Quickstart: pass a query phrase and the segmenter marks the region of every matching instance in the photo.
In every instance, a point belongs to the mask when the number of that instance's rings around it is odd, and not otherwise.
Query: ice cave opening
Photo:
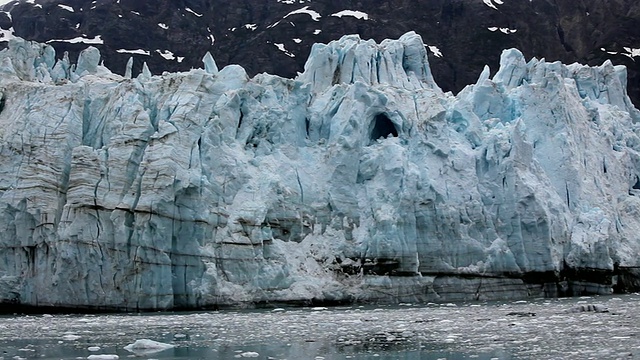
[[[393,122],[383,113],[379,113],[381,114],[376,115],[373,121],[373,127],[370,134],[370,144],[373,144],[377,139],[381,138],[386,138],[390,135],[394,137],[398,137],[398,132]]]

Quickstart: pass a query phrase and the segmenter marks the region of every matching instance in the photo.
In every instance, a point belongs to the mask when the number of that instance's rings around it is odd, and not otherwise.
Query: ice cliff
[[[15,39],[0,54],[0,302],[16,304],[128,310],[186,308],[277,302],[350,301],[440,301],[551,296],[633,290],[640,286],[640,144],[639,113],[626,96],[626,69],[607,62],[598,67],[525,59],[518,50],[503,51],[500,69],[491,77],[489,69],[456,96],[441,91],[432,78],[423,41],[413,32],[378,44],[352,35],[326,45],[315,44],[303,73],[293,80],[261,73],[250,79],[239,65],[219,69],[210,55],[204,56],[204,69],[152,76],[146,67],[137,77],[116,75],[100,65],[100,53],[93,47],[84,51],[74,65],[66,55],[59,60],[50,46]]]

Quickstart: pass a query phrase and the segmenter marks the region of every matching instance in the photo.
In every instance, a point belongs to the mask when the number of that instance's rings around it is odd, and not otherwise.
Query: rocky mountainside
[[[578,62],[597,66],[607,59],[628,67],[630,97],[636,105],[640,104],[640,64],[635,62],[640,52],[640,3],[633,0],[586,0],[568,1],[546,0],[392,0],[347,0],[343,1],[315,0],[245,0],[241,1],[195,0],[19,0],[4,5],[4,13],[0,13],[1,42],[15,36],[50,44],[61,54],[68,50],[72,60],[90,43],[101,51],[105,65],[114,71],[122,74],[129,57],[134,56],[134,72],[139,72],[146,61],[152,73],[159,74],[165,71],[181,71],[200,66],[202,57],[207,51],[211,52],[219,65],[238,64],[244,67],[251,76],[263,72],[291,77],[302,70],[314,42],[327,43],[346,34],[358,34],[364,39],[396,38],[408,31],[414,31],[421,35],[430,50],[430,61],[438,84],[445,90],[457,91],[476,81],[485,63],[496,71],[501,50],[507,48],[519,48],[527,58],[535,57],[566,63]]]

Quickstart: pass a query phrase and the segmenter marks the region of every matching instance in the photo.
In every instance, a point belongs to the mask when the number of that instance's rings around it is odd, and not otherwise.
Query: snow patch
[[[299,14],[305,14],[309,15],[312,19],[313,20],[318,22],[321,17],[321,15],[317,12],[313,10],[309,9],[309,6],[306,6],[302,8],[297,10],[292,11],[285,15],[283,18],[284,19],[292,15]]]
[[[436,46],[432,46],[426,45],[433,54],[433,56],[438,57],[442,57],[442,53],[438,47]]]
[[[168,50],[163,50],[157,49],[156,52],[161,56],[167,60],[176,60],[175,54]]]
[[[285,44],[279,43],[274,43],[274,47],[275,45],[279,50],[283,52],[288,56],[293,57],[291,58],[295,57],[295,54],[292,53],[287,50],[286,49],[284,45]]]
[[[440,50],[437,46],[433,46],[425,45],[434,55],[436,57],[442,57],[442,54]]]
[[[340,18],[344,16],[349,16],[354,17],[358,19],[365,20],[369,20],[369,16],[367,13],[359,11],[349,10],[342,10],[342,11],[332,14],[331,16],[339,17]]]
[[[624,47],[624,50],[627,52],[622,54],[626,56],[627,56],[633,59],[633,57],[635,57],[640,56],[640,49],[627,47]]]
[[[140,49],[131,50],[125,49],[119,49],[115,51],[118,53],[125,53],[143,55],[150,56],[150,52],[146,50]]]
[[[163,23],[158,23],[158,26],[161,28],[166,30],[169,29],[169,26]]]
[[[295,38],[291,40],[295,41],[294,42],[298,44],[302,42],[302,39],[298,38]]]
[[[257,24],[246,24],[242,26],[245,27],[247,29],[254,31],[257,29]]]
[[[202,17],[204,15],[199,13],[198,13],[191,9],[192,8],[186,7],[185,10],[186,11],[198,17]]]
[[[492,32],[500,31],[501,32],[505,34],[511,34],[517,32],[517,29],[512,29],[505,27],[488,27],[487,29]]]
[[[609,54],[614,55],[623,55],[628,57],[635,61],[634,57],[640,57],[640,49],[628,47],[623,47],[624,51],[624,52],[613,51],[609,51],[604,48],[600,48],[600,50]]]
[[[55,39],[49,40],[45,43],[60,42],[72,43],[97,44],[104,44],[104,42],[101,38],[101,34],[93,38],[77,37],[70,39]]]
[[[60,4],[56,5],[61,8],[70,12],[74,12],[74,11],[73,7],[66,5]]]
[[[13,27],[12,27],[7,30],[3,29],[0,29],[0,42],[7,42],[11,40],[12,39],[16,38],[15,33],[15,31]]]
[[[495,5],[501,5],[505,3],[501,0],[482,0],[484,4],[496,10],[498,10],[497,6]]]

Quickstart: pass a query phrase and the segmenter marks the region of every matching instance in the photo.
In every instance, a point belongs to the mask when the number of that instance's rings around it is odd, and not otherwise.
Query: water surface
[[[345,359],[570,359],[640,359],[640,295],[634,295],[488,303],[432,304],[404,304],[393,306],[357,306],[329,308],[287,308],[254,310],[178,313],[85,315],[17,315],[0,317],[0,360],[18,359],[85,359],[92,355],[118,355],[120,359],[130,358],[151,359]],[[146,354],[128,352],[124,347],[138,339],[148,339],[174,345],[172,349]],[[599,310],[607,308],[608,312],[576,311],[577,307],[589,308],[593,304],[600,305]]]

